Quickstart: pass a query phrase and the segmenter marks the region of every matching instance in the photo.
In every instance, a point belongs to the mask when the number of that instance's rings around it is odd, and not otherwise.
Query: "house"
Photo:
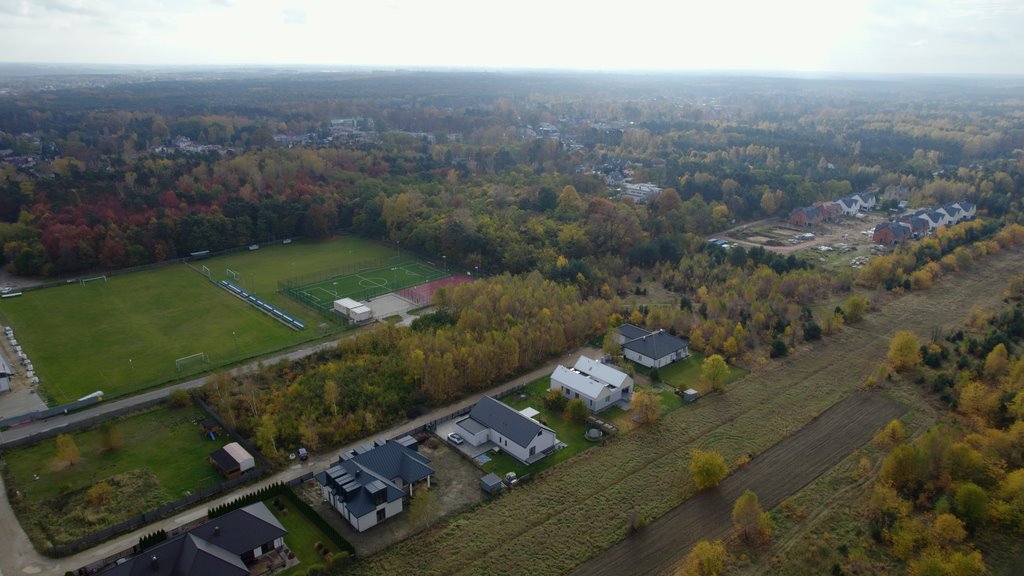
[[[789,216],[788,222],[793,225],[798,226],[810,226],[819,223],[823,220],[823,215],[821,209],[816,206],[797,208],[792,211]]]
[[[674,336],[662,330],[651,332],[629,324],[619,326],[620,339],[625,357],[648,368],[659,368],[681,359],[689,357],[687,340]]]
[[[875,227],[872,237],[873,242],[884,245],[891,245],[904,242],[911,239],[913,234],[910,224],[903,222],[884,222]]]
[[[347,297],[333,302],[333,309],[338,313],[349,319],[354,323],[359,323],[368,321],[372,319],[372,310],[363,303]]]
[[[247,451],[237,442],[232,442],[217,450],[211,453],[209,460],[226,478],[234,478],[255,467],[255,461],[252,455]]]
[[[638,203],[645,203],[655,200],[662,191],[660,187],[652,183],[640,183],[636,184],[628,183],[625,186],[625,195],[633,199]]]
[[[532,418],[488,396],[483,396],[466,417],[456,422],[457,431],[470,445],[478,447],[490,441],[503,451],[527,465],[537,461],[556,449],[559,443],[554,431]]]
[[[625,373],[613,367],[581,355],[572,369],[561,365],[557,366],[551,377],[550,390],[559,390],[567,399],[579,398],[595,414],[621,401],[629,402],[633,389],[633,379]]]
[[[414,449],[415,441],[410,437],[404,437],[398,440],[379,442],[374,446],[364,446],[340,455],[338,463],[315,476],[322,488],[322,497],[335,509],[360,533],[402,512],[405,496],[414,496],[414,487],[423,483],[429,488],[433,470],[428,464],[431,460]]]
[[[105,572],[105,576],[249,576],[251,565],[264,555],[282,548],[287,531],[263,503],[260,502],[231,511],[189,531],[152,547]]]

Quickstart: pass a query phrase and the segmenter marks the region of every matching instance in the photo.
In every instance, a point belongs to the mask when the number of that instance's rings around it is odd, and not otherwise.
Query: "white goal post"
[[[237,282],[240,280],[240,274],[232,269],[226,268],[225,267],[225,271],[226,275],[231,277],[231,278]]]
[[[208,357],[205,352],[198,353],[183,357],[175,360],[176,368],[179,373],[184,368],[196,364],[204,364],[208,362]]]
[[[101,280],[105,283],[107,282],[107,278],[104,274],[100,276],[97,276],[88,278],[84,278],[80,280],[80,284],[84,285],[89,282]]]
[[[212,273],[210,269],[205,265],[201,265],[202,270],[204,274],[208,279],[212,280]]]

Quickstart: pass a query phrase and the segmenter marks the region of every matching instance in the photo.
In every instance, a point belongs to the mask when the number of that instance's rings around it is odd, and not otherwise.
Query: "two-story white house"
[[[632,396],[634,381],[629,375],[613,367],[582,355],[571,369],[559,364],[551,376],[550,390],[558,390],[568,399],[580,398],[593,413],[597,413],[621,401],[629,402]]]

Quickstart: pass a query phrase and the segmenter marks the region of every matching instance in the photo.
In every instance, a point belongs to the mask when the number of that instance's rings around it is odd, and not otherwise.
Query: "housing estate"
[[[950,226],[972,218],[976,215],[976,206],[972,203],[961,200],[933,208],[927,208],[899,216],[895,221],[881,224],[876,227],[871,239],[876,243],[888,245],[904,242],[924,235],[933,231],[940,226]]]
[[[851,194],[830,202],[820,202],[808,207],[795,208],[790,214],[788,219],[789,223],[798,226],[809,226],[823,222],[837,222],[842,215],[854,216],[863,210],[874,207],[877,201],[875,195],[868,192]]]
[[[626,358],[649,368],[660,368],[678,360],[689,357],[688,346],[688,341],[668,333],[663,330],[652,332],[630,324],[624,324],[619,327],[619,341],[623,349],[623,353]]]
[[[250,576],[252,565],[265,555],[282,548],[287,531],[262,502],[254,504],[229,512],[191,530],[152,547],[105,572],[107,576],[229,576]]]
[[[550,390],[558,390],[568,399],[581,399],[594,414],[620,402],[628,403],[632,395],[634,381],[629,375],[616,368],[582,355],[571,369],[561,365],[557,366],[551,377]]]
[[[478,447],[490,442],[500,449],[525,464],[532,464],[557,449],[559,442],[554,431],[526,414],[519,412],[503,403],[488,396],[483,396],[466,417],[456,421],[456,430],[471,446]]]
[[[366,445],[340,455],[338,463],[315,476],[322,488],[322,497],[346,519],[357,531],[362,532],[400,513],[403,509],[405,496],[414,496],[414,486],[422,484],[429,488],[433,470],[429,465],[430,459],[418,452],[415,439],[406,436],[397,440],[377,441],[374,446]]]

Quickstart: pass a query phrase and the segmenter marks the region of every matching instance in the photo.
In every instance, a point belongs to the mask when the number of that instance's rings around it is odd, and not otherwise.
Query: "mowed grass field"
[[[339,298],[347,297],[357,300],[365,300],[385,293],[397,291],[407,287],[414,286],[445,277],[446,273],[431,266],[413,261],[364,271],[355,274],[339,276],[297,288],[297,290],[318,305],[329,305]]]
[[[352,573],[535,574],[563,574],[625,538],[630,514],[635,510],[640,518],[651,519],[661,517],[694,493],[688,467],[691,448],[717,450],[732,467],[739,457],[759,454],[796,432],[833,405],[854,393],[885,357],[890,337],[899,329],[910,329],[927,339],[933,328],[950,328],[963,322],[971,305],[988,306],[998,302],[1008,279],[1024,270],[1024,254],[1015,251],[986,258],[967,271],[944,279],[929,291],[908,294],[887,303],[860,323],[729,385],[723,393],[708,396],[664,415],[658,425],[619,436],[607,445],[585,451],[572,460],[547,472],[542,478],[360,562]],[[680,558],[689,551],[679,548]]]
[[[254,293],[306,322],[308,329],[296,332],[211,284],[184,264],[108,277],[107,281],[72,284],[26,292],[20,297],[0,300],[0,317],[5,325],[11,325],[40,378],[43,395],[51,405],[69,402],[101,389],[108,397],[120,395],[185,376],[205,367],[197,363],[178,371],[174,360],[201,352],[208,355],[209,367],[271,352],[317,338],[317,315],[276,292],[278,279],[374,258],[388,257],[389,248],[358,238],[345,237],[318,243],[297,242],[198,261],[195,266],[207,266],[219,281],[227,267],[243,275],[240,284],[254,287]]]

